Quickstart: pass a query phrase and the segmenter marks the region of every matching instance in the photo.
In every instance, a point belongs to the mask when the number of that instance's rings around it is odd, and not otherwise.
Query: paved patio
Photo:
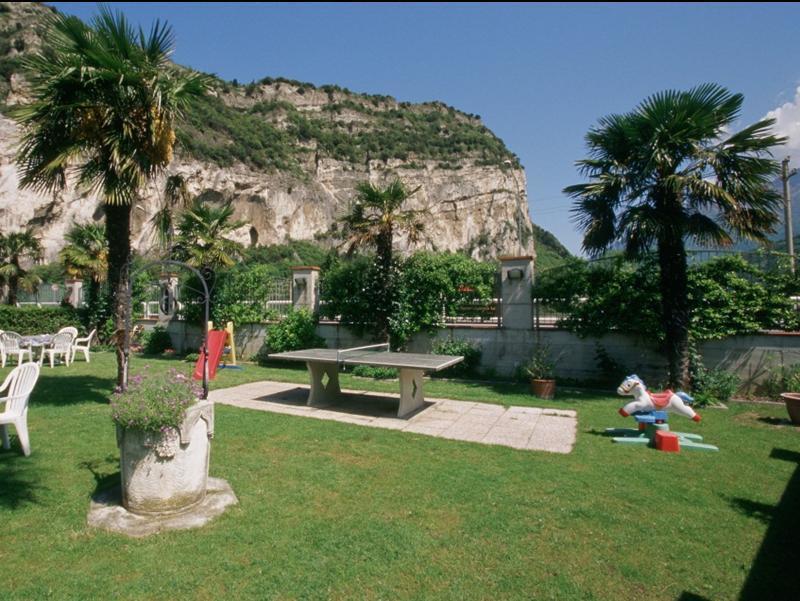
[[[308,394],[308,386],[264,381],[213,391],[208,397],[215,402],[244,408],[402,431],[449,439],[505,446],[518,449],[566,453],[571,451],[576,439],[577,420],[575,411],[512,406],[507,408],[499,405],[443,399],[426,399],[426,406],[408,418],[403,419],[396,417],[399,395],[349,390],[343,390],[343,398],[334,404],[323,407],[309,407],[305,405]]]

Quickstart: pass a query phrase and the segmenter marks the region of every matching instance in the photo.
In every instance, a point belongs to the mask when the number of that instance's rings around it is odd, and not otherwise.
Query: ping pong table
[[[339,369],[349,366],[366,365],[394,368],[399,369],[400,391],[400,402],[397,417],[403,417],[412,413],[424,405],[423,384],[424,373],[428,371],[440,371],[464,360],[464,356],[455,356],[397,352],[390,352],[388,343],[343,349],[328,349],[316,348],[270,354],[269,359],[276,359],[306,362],[310,375],[311,383],[307,406],[318,406],[330,404],[342,396],[339,381]]]

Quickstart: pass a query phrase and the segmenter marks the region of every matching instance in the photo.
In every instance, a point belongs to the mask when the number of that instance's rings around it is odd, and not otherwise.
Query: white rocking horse
[[[622,395],[633,396],[634,400],[619,409],[620,416],[627,417],[635,412],[657,411],[657,410],[678,413],[697,422],[701,422],[701,417],[686,403],[692,401],[691,397],[685,393],[668,390],[658,393],[649,392],[644,382],[636,375],[630,375],[617,387],[617,394]]]

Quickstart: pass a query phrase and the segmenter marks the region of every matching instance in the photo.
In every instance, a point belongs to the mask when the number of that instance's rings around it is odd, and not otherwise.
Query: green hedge
[[[0,309],[0,330],[14,331],[22,335],[42,334],[47,333],[51,334],[55,333],[60,329],[67,326],[73,326],[82,329],[82,323],[78,311],[71,307],[60,306],[46,307],[18,307],[3,305]]]

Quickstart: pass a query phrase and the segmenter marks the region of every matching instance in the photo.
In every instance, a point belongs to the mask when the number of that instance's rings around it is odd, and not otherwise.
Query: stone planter
[[[180,428],[154,433],[117,427],[117,441],[120,451],[122,504],[128,511],[142,515],[165,514],[181,512],[203,501],[207,491],[210,449],[210,439],[213,435],[214,413],[213,401],[200,401],[188,409]]]
[[[781,397],[785,402],[791,422],[796,425],[800,425],[800,393],[788,392],[780,394]]]
[[[540,379],[530,378],[530,389],[532,394],[540,398],[548,400],[553,399],[556,391],[556,381],[552,379]]]

